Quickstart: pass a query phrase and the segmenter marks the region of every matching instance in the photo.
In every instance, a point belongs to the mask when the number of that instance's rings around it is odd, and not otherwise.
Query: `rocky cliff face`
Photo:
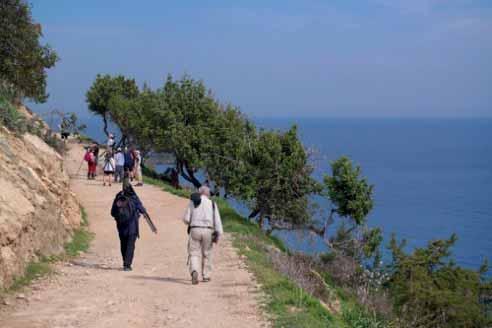
[[[37,136],[26,134],[22,137],[16,136],[0,126],[0,289],[9,287],[16,276],[22,275],[28,263],[43,255],[54,255],[62,252],[64,243],[68,241],[74,229],[80,225],[81,218],[79,205],[74,195],[69,189],[69,177],[63,170],[63,158]]]

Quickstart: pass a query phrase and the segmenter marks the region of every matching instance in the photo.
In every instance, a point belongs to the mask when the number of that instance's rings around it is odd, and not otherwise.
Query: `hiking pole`
[[[75,175],[75,177],[77,177],[84,162],[84,158],[83,158]]]
[[[123,189],[127,188],[137,199],[139,202],[143,204],[136,193],[131,184],[128,180],[128,177],[124,178]],[[157,229],[155,225],[151,219],[147,211],[145,209],[145,213],[143,213],[143,215],[152,232],[156,234],[157,234]]]

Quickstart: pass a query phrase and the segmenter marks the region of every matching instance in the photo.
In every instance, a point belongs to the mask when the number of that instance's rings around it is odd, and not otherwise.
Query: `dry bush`
[[[268,249],[270,259],[275,269],[287,277],[306,292],[322,301],[322,304],[332,313],[340,313],[341,310],[340,305],[335,292],[329,285],[327,285],[322,276],[318,273],[319,267],[316,260],[312,257],[298,253],[292,255],[282,252],[273,247]]]
[[[358,302],[370,311],[376,313],[383,315],[388,318],[392,317],[393,309],[392,303],[387,293],[382,286],[386,278],[385,274],[374,271],[370,271],[362,268],[353,258],[341,255],[335,255],[318,263],[322,272],[328,273],[334,284],[343,288],[347,293],[355,296]]]

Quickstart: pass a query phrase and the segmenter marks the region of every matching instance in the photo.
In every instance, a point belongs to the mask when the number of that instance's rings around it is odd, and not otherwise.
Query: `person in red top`
[[[88,171],[87,178],[90,179],[88,180],[96,178],[95,177],[97,162],[96,164],[96,158],[94,154],[94,150],[90,148],[89,148],[86,153],[84,157],[84,160],[87,161],[88,165]]]

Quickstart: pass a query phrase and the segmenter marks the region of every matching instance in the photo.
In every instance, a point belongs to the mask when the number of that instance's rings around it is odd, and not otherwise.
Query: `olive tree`
[[[382,240],[381,232],[379,228],[369,228],[366,223],[368,215],[373,207],[373,185],[369,184],[366,178],[361,176],[361,170],[360,166],[354,166],[349,158],[344,156],[331,163],[332,174],[324,176],[324,195],[328,197],[331,202],[332,206],[329,216],[325,223],[325,228],[322,230],[323,236],[326,228],[334,222],[334,214],[343,219],[337,231],[327,242],[332,249],[340,254],[351,257],[360,263],[363,259],[375,255],[375,264],[377,265],[379,261],[379,247]]]
[[[204,168],[204,151],[210,141],[209,137],[211,133],[214,119],[218,112],[218,105],[211,94],[202,81],[198,81],[188,76],[184,76],[179,80],[174,80],[169,74],[163,88],[157,91],[158,95],[157,106],[152,110],[153,122],[154,145],[157,152],[169,152],[174,155],[176,162],[176,169],[181,176],[196,187],[200,187],[202,183],[196,176],[197,171]]]
[[[122,141],[137,145],[142,154],[144,158],[147,153],[151,151],[154,146],[154,142],[153,131],[155,123],[155,117],[151,114],[155,108],[158,99],[156,94],[148,88],[144,88],[137,96],[129,99],[121,96],[111,98],[109,105],[109,116],[114,123],[118,126],[122,135]]]
[[[211,128],[207,136],[208,142],[204,145],[203,154],[205,170],[209,179],[214,182],[218,190],[223,189],[225,198],[229,195],[242,195],[244,187],[249,184],[244,180],[248,178],[250,173],[248,167],[243,159],[253,151],[256,135],[256,130],[253,124],[235,107],[231,105],[221,106],[211,122]]]
[[[86,100],[90,111],[102,117],[104,124],[104,131],[107,136],[109,136],[108,127],[108,119],[110,119],[110,103],[113,97],[117,97],[125,99],[131,99],[136,97],[139,93],[138,87],[134,79],[128,79],[121,75],[113,77],[109,75],[102,75],[98,74],[92,85],[86,94]],[[115,109],[113,105],[113,110]]]
[[[308,209],[308,196],[314,192],[318,191],[318,185],[311,175],[313,169],[308,160],[308,155],[298,137],[297,132],[298,127],[294,126],[286,132],[272,131],[260,131],[252,151],[244,154],[248,165],[247,169],[248,173],[244,178],[244,186],[240,198],[245,200],[253,211],[249,218],[258,216],[258,223],[263,227],[266,218],[268,221],[270,231],[276,228],[281,229],[298,227],[309,223],[311,219]]]

